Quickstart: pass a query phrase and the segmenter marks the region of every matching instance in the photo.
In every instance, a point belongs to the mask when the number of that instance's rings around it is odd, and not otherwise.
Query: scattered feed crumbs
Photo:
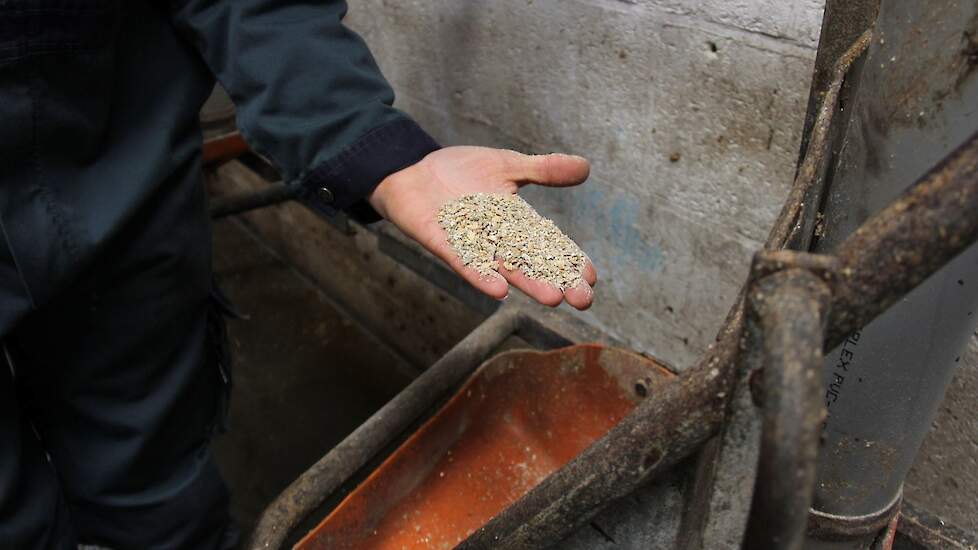
[[[518,195],[477,193],[465,196],[445,204],[439,209],[438,222],[448,235],[448,241],[463,263],[486,276],[498,268],[497,258],[501,260],[505,269],[522,271],[527,277],[548,282],[563,290],[576,285],[581,281],[586,258],[581,249],[550,220],[543,217]]]

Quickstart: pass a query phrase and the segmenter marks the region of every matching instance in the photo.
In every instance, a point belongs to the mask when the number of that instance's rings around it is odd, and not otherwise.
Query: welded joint
[[[747,294],[748,317],[752,316],[756,322],[758,309],[766,298],[763,288],[771,285],[762,284],[761,281],[778,273],[794,269],[802,270],[811,274],[826,285],[830,295],[840,280],[840,261],[833,256],[809,253],[790,250],[761,250],[754,255],[746,286]],[[755,366],[748,375],[748,383],[754,405],[763,408],[764,400],[763,367]],[[751,349],[760,342],[751,342],[752,335],[750,330],[745,330],[742,335],[741,349],[746,351]],[[828,316],[829,304],[825,303],[822,310],[824,315]],[[819,289],[812,289],[812,293],[817,294]],[[754,322],[752,326],[756,327],[758,323]],[[754,363],[759,362],[755,357]]]
[[[809,272],[827,285],[829,290],[833,290],[839,280],[840,266],[839,260],[833,256],[809,253],[790,250],[761,250],[754,255],[746,286],[748,311],[752,311],[756,321],[757,309],[765,297],[759,294],[762,280],[777,273],[792,269],[799,269]],[[748,375],[748,383],[754,405],[763,408],[764,400],[763,367],[757,366]],[[746,350],[751,349],[750,330],[745,330],[742,336],[741,349]],[[827,315],[828,304],[825,309]]]
[[[746,314],[747,326],[742,336],[742,349],[746,351],[750,370],[748,381],[753,401],[756,407],[763,408],[765,401],[763,351],[765,344],[765,334],[771,331],[773,324],[769,319],[776,309],[787,306],[786,300],[793,297],[813,301],[818,312],[824,334],[830,310],[833,282],[837,280],[836,261],[834,257],[789,251],[762,251],[755,255],[746,293]]]
[[[828,285],[830,289],[834,287],[838,277],[840,263],[838,259],[833,256],[786,250],[761,250],[755,254],[752,263],[748,284],[748,288],[752,288],[759,280],[784,270],[796,268],[810,272]]]

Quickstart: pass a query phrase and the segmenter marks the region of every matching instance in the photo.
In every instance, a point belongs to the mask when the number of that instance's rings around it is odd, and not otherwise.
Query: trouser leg
[[[186,281],[175,280],[167,287],[140,284],[147,281],[138,278],[97,294],[88,292],[59,304],[57,308],[31,316],[14,331],[9,342],[17,369],[26,372],[21,399],[56,467],[80,540],[116,548],[218,548],[228,522],[227,507],[228,495],[207,446],[218,416],[222,385],[209,324],[212,313],[206,295],[194,292]]]
[[[0,349],[0,548],[22,550],[73,549],[76,543],[67,508],[56,475],[29,422],[22,412],[15,388],[14,376]]]
[[[80,541],[118,549],[213,549],[222,547],[228,525],[228,494],[208,448],[225,392],[211,282],[209,228],[201,195],[175,194],[155,206],[154,215],[138,219],[123,238],[110,245],[92,271],[53,302],[28,315],[11,333],[8,342],[15,365],[21,373],[21,400],[56,468]]]

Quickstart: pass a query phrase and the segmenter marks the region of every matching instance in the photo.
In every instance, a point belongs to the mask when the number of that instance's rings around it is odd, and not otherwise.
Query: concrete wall
[[[744,278],[751,253],[758,248],[782,202],[793,174],[821,14],[821,1],[785,2],[776,0],[730,1],[495,0],[483,2],[446,0],[362,0],[353,4],[347,22],[363,34],[398,93],[398,102],[445,144],[487,144],[534,152],[563,151],[585,155],[594,163],[590,183],[571,191],[528,189],[524,195],[546,215],[552,217],[589,252],[601,275],[596,304],[584,317],[631,345],[682,367],[688,365],[710,340]]]
[[[905,484],[905,494],[922,508],[936,514],[942,519],[957,526],[978,534],[978,412],[975,405],[978,394],[978,332],[959,358],[957,372],[946,393],[944,401]]]

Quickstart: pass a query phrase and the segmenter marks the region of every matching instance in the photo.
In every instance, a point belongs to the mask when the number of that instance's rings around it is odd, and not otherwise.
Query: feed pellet
[[[572,287],[580,283],[587,258],[580,248],[550,220],[543,217],[518,195],[478,193],[465,196],[445,204],[439,209],[438,222],[448,235],[448,241],[463,263],[486,275],[498,269],[497,259],[501,261],[506,270],[520,270],[529,278],[545,281],[562,290]]]

